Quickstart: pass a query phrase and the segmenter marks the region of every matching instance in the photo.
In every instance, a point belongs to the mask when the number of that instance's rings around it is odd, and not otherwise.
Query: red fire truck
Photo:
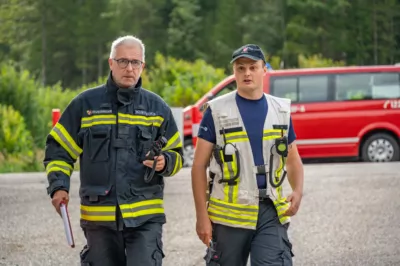
[[[280,70],[273,70],[265,74],[264,83],[264,92],[280,97],[290,98],[292,102],[292,118],[297,137],[297,145],[302,158],[333,158],[337,157],[356,158],[363,161],[382,162],[399,160],[400,134],[400,66],[396,65],[386,66],[365,66]],[[229,76],[219,83],[193,105],[184,109],[185,156],[187,161],[187,166],[191,164],[194,148],[196,144],[199,125],[202,117],[202,108],[207,101],[236,89],[234,76]]]

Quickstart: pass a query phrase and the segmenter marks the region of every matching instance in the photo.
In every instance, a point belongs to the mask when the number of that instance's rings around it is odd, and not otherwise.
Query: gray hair
[[[127,36],[120,37],[113,41],[112,46],[111,44],[110,58],[114,58],[116,53],[116,49],[121,45],[127,44],[132,45],[137,45],[141,48],[143,61],[145,61],[145,48],[143,42],[138,38],[131,35],[127,35]]]

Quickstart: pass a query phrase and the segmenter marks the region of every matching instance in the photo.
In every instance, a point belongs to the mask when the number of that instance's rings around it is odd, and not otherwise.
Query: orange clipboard
[[[69,216],[68,211],[68,209],[65,203],[63,201],[60,205],[60,209],[64,227],[66,237],[68,245],[72,248],[74,248],[75,247],[74,238],[72,230]]]

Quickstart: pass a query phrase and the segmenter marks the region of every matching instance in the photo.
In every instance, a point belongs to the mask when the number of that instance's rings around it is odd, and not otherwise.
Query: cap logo
[[[248,47],[244,47],[246,48],[243,48],[243,52],[247,52],[248,51]]]

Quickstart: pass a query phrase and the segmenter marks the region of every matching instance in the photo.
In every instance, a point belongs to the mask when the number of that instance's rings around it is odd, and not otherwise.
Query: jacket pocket
[[[141,162],[145,160],[146,154],[150,151],[152,144],[152,142],[153,138],[151,129],[146,127],[141,126],[140,125],[138,129],[137,144],[137,154],[140,161]]]
[[[130,188],[131,193],[136,197],[138,197],[144,200],[152,199],[156,196],[154,195],[158,195],[158,196],[162,194],[163,189],[161,185],[146,186],[146,187],[139,188],[132,184]]]
[[[95,127],[89,128],[88,140],[89,144],[89,151],[88,151],[90,158],[92,162],[104,162],[109,160],[110,146],[110,137],[111,129],[108,125],[104,127]]]
[[[95,186],[104,187],[109,185],[110,165],[110,144],[111,126],[94,126],[96,127],[89,128],[83,132],[83,151],[80,163],[81,183],[82,187],[89,186]]]

